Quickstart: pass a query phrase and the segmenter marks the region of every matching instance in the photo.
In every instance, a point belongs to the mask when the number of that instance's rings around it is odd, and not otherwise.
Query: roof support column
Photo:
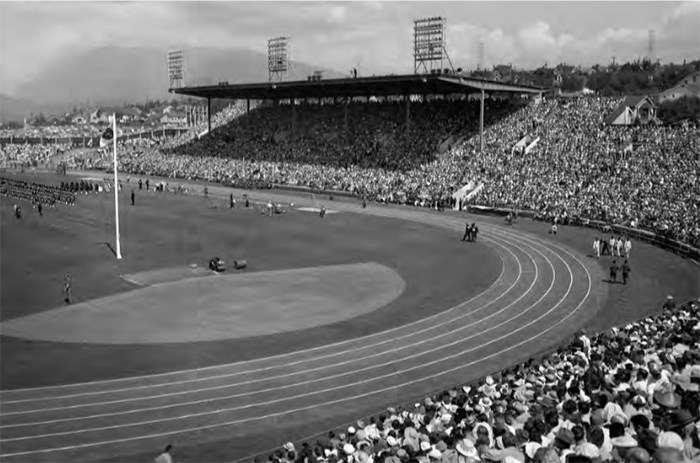
[[[407,93],[405,96],[405,134],[408,139],[410,128],[410,97]]]
[[[250,98],[247,98],[246,101],[246,113],[247,115],[250,111]]]
[[[295,99],[291,98],[293,99],[290,99],[291,111],[291,125],[292,139],[295,139],[296,129],[296,118]]]
[[[483,136],[484,128],[484,117],[485,95],[485,91],[483,86],[481,90],[480,109],[480,153],[483,153],[484,149],[484,134]]]
[[[349,126],[348,119],[348,112],[349,100],[346,98],[343,105],[344,109],[344,137],[343,135],[344,144],[347,145],[349,144],[349,138],[350,140],[348,127]]]
[[[208,126],[208,130],[207,134],[210,135],[211,133],[211,97],[207,97],[207,116]]]

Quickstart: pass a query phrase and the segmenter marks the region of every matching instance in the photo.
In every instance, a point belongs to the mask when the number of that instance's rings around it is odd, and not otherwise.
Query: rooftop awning
[[[307,81],[269,82],[259,83],[187,87],[170,89],[171,93],[196,97],[222,99],[244,99],[259,100],[313,98],[387,96],[434,94],[471,93],[483,91],[490,93],[496,92],[537,94],[545,91],[545,89],[460,76],[442,75],[402,75],[392,76],[349,78]]]

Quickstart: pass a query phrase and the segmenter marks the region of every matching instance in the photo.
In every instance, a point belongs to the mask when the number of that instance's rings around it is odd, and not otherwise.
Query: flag
[[[100,139],[100,146],[101,148],[109,146],[109,143],[113,140],[114,136],[114,132],[111,128],[107,128],[102,135]]]

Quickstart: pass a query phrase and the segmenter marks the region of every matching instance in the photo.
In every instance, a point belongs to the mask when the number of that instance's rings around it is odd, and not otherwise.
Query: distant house
[[[553,85],[556,87],[561,87],[563,80],[564,73],[563,71],[559,69],[555,69],[554,74],[554,78]]]
[[[187,121],[185,112],[172,110],[165,114],[160,118],[160,123],[164,125],[177,126],[185,126]]]
[[[142,119],[141,116],[141,110],[135,107],[129,107],[121,109],[121,114],[119,120],[123,123],[134,122]]]
[[[87,117],[81,114],[74,114],[71,119],[71,123],[75,125],[83,125],[87,123],[89,118],[89,114]]]
[[[576,67],[575,66],[562,63],[563,64],[558,64],[555,68],[555,70],[560,72],[559,73],[563,76],[567,76],[572,74],[576,71]]]
[[[513,81],[514,77],[514,71],[512,65],[496,65],[492,70],[490,78],[495,81],[508,83]]]
[[[64,117],[60,115],[51,115],[46,118],[46,125],[55,125],[53,126],[59,125],[63,125],[64,119]]]
[[[605,125],[615,125],[628,126],[633,125],[660,124],[659,120],[656,116],[656,112],[657,106],[649,96],[627,96],[618,106],[605,120]]]
[[[696,71],[683,79],[673,87],[657,95],[656,99],[661,104],[679,99],[684,97],[695,98],[700,98],[700,71]]]
[[[116,114],[118,119],[120,111],[110,108],[98,108],[90,114],[90,124],[101,124],[110,123],[112,114]]]

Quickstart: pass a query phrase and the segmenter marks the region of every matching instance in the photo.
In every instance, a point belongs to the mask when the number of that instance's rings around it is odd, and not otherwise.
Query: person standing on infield
[[[606,254],[608,251],[608,243],[606,239],[604,238],[603,237],[600,241],[601,245],[601,255],[606,255]]]
[[[626,258],[621,268],[622,270],[622,274],[623,284],[626,285],[631,269],[628,263],[627,259]]]
[[[610,255],[611,257],[615,257],[615,248],[616,240],[614,235],[611,235],[609,239],[609,247]]]
[[[461,241],[467,241],[467,240],[471,241],[471,227],[469,223],[467,222],[465,225],[465,230],[464,235]]]
[[[617,275],[619,268],[617,263],[616,260],[613,260],[611,265],[610,268],[610,282],[612,283],[616,283],[617,277]]]
[[[132,189],[130,194],[131,206],[134,206],[135,204],[135,193],[133,189]]]
[[[601,257],[600,256],[600,242],[598,238],[596,237],[593,242],[593,248],[594,256],[597,258]]]
[[[65,302],[68,304],[72,303],[71,302],[71,292],[72,282],[71,278],[69,274],[65,274],[65,284],[64,288]]]

